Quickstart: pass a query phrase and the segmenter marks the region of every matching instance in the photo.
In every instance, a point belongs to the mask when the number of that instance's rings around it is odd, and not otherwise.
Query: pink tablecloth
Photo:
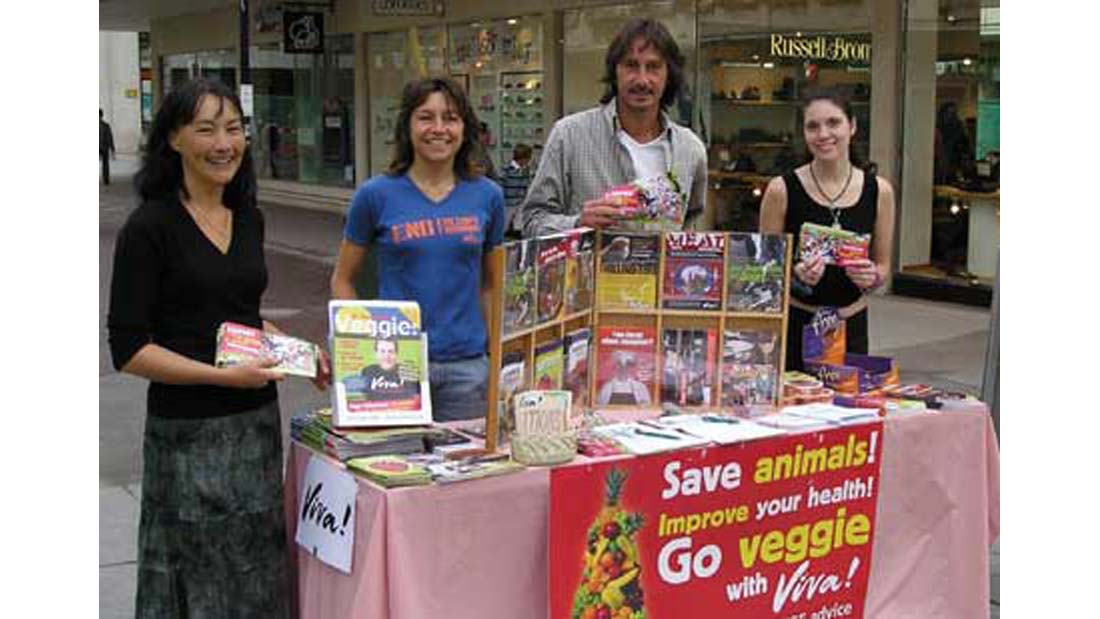
[[[302,618],[425,619],[436,617],[482,619],[487,617],[540,618],[547,614],[547,522],[549,475],[546,469],[531,469],[519,474],[445,486],[431,486],[386,491],[362,480],[357,505],[353,574],[347,576],[308,555],[293,543],[298,488],[311,452],[296,443],[292,448],[286,486],[288,522],[299,610]],[[988,551],[999,531],[999,455],[989,416],[976,412],[956,412],[887,419],[878,510],[866,615],[877,619],[985,617],[989,609]]]

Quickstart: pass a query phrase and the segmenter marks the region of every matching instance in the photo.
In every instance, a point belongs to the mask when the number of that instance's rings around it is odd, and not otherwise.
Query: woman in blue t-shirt
[[[486,322],[484,318],[482,292],[487,288],[488,256],[491,249],[503,242],[504,196],[498,185],[484,177],[479,167],[478,121],[461,87],[446,78],[429,78],[410,82],[404,89],[395,134],[395,156],[386,174],[376,176],[358,188],[352,200],[338,259],[331,280],[332,296],[338,299],[357,299],[354,283],[371,246],[377,254],[379,299],[418,301],[429,340],[429,364],[433,417],[437,421],[480,417],[486,412],[488,371]]]

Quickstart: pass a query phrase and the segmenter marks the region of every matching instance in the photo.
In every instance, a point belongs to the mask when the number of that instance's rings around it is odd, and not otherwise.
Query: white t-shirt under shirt
[[[626,131],[619,129],[618,134],[620,142],[626,147],[632,158],[637,178],[647,178],[665,175],[669,168],[669,150],[667,138],[664,131],[655,139],[645,144],[638,144]]]

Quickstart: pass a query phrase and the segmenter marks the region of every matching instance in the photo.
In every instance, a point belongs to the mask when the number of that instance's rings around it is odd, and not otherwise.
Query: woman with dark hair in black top
[[[283,378],[267,364],[214,367],[216,328],[225,320],[274,331],[278,330],[259,316],[260,299],[268,281],[263,251],[264,221],[255,203],[255,179],[239,101],[227,85],[202,78],[169,93],[155,118],[135,185],[142,201],[120,230],[115,247],[108,325],[111,351],[115,369],[149,379],[144,442],[136,611],[137,617],[232,616],[288,617],[289,577],[283,506],[281,428],[275,383]],[[327,363],[322,363],[317,384],[322,388],[327,381]]]
[[[867,293],[883,284],[890,273],[895,209],[892,187],[886,180],[860,169],[851,160],[850,143],[857,129],[849,102],[836,90],[821,89],[809,92],[803,103],[803,127],[805,143],[812,158],[810,162],[770,182],[763,198],[761,209],[761,232],[790,233],[797,243],[802,223],[810,222],[872,236],[870,258],[851,262],[847,266],[825,265],[820,256],[800,256],[794,265],[787,339],[786,369],[797,370],[803,369],[802,328],[811,321],[815,313],[825,308],[836,308],[841,318],[846,320],[847,352],[864,353],[868,352]]]

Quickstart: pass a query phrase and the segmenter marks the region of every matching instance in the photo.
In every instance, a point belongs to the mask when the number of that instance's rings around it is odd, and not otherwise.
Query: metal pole
[[[251,121],[253,114],[253,92],[249,53],[250,44],[249,35],[249,0],[239,0],[239,51],[240,55],[239,68],[240,84],[239,89],[246,134],[249,139],[252,135]]]

